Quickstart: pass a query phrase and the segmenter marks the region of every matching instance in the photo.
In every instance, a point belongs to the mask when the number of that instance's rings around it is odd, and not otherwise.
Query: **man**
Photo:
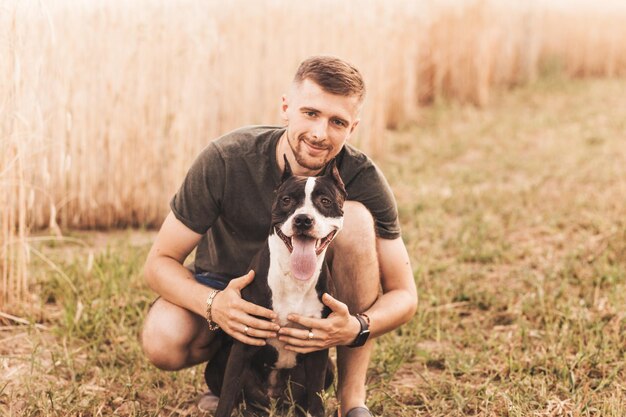
[[[282,97],[282,115],[287,127],[249,127],[232,132],[209,144],[196,160],[171,204],[171,211],[163,223],[146,261],[145,274],[148,283],[161,297],[151,306],[142,331],[142,344],[147,357],[160,369],[177,370],[208,361],[219,347],[214,342],[214,329],[218,326],[234,338],[248,344],[263,345],[266,339],[278,337],[293,351],[304,353],[337,346],[338,396],[342,417],[372,416],[365,405],[366,396],[365,385],[373,338],[398,327],[414,315],[417,305],[417,294],[407,251],[400,235],[395,201],[386,181],[378,169],[364,154],[346,144],[357,126],[365,92],[365,86],[359,71],[351,65],[337,58],[320,56],[307,59],[299,67],[288,94]],[[344,208],[344,227],[329,249],[329,263],[336,292],[333,297],[325,295],[322,301],[333,311],[327,319],[314,319],[291,315],[288,319],[310,329],[282,328],[272,322],[275,313],[241,299],[240,291],[254,279],[254,271],[246,273],[250,260],[265,240],[269,231],[273,191],[279,184],[284,165],[283,155],[287,158],[295,175],[312,176],[320,173],[328,162],[335,158],[349,197]],[[196,246],[195,274],[183,266],[185,259]],[[364,331],[368,321],[371,336],[368,341]]]

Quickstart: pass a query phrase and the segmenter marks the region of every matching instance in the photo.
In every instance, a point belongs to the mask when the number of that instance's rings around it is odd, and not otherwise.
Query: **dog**
[[[279,326],[296,326],[287,320],[287,314],[294,313],[314,318],[327,317],[330,311],[321,301],[322,294],[328,291],[330,275],[325,256],[328,246],[343,226],[343,207],[347,194],[334,160],[329,163],[320,177],[303,177],[294,175],[285,156],[285,169],[273,203],[269,236],[264,245],[253,259],[249,269],[255,270],[255,280],[241,291],[243,299],[276,311]],[[204,376],[209,388],[220,397],[215,417],[230,417],[233,410],[242,401],[246,403],[245,416],[267,415],[272,399],[276,400],[279,407],[287,407],[292,400],[299,415],[325,416],[321,393],[332,384],[334,371],[327,349],[301,354],[283,349],[285,344],[277,339],[268,339],[265,346],[252,346],[227,337],[222,333],[224,344],[207,366]]]

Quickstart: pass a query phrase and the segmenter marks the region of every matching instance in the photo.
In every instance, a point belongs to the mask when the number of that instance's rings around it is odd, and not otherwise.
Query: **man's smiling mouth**
[[[306,138],[301,138],[300,140],[308,147],[316,151],[323,151],[328,150],[331,148],[329,146],[325,145],[322,143],[316,143],[312,142]]]

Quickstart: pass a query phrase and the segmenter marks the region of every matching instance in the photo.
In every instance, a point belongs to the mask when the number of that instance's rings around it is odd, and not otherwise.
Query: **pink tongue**
[[[294,236],[292,240],[293,250],[290,258],[292,271],[295,278],[301,280],[307,280],[311,278],[315,271],[316,264],[315,243],[315,239],[309,239]]]

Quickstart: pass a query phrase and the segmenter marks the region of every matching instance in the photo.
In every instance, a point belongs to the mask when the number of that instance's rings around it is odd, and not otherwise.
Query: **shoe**
[[[215,412],[220,398],[215,395],[209,390],[201,396],[197,403],[197,407],[199,411],[204,412]]]
[[[351,409],[346,413],[345,417],[373,417],[373,416],[367,407],[356,407]]]

